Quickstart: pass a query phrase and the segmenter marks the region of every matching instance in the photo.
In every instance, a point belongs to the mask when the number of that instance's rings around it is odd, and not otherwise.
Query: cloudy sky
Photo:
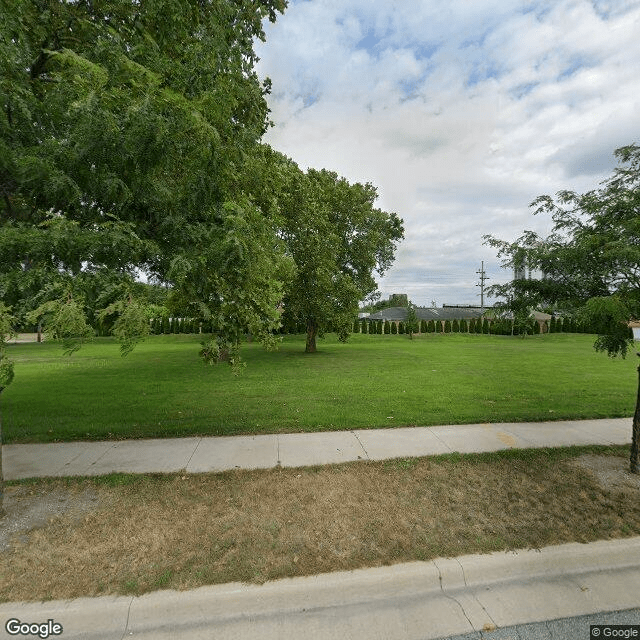
[[[266,24],[266,43],[258,43],[258,74],[272,78],[273,90],[269,99],[274,125],[265,140],[305,168],[330,168],[353,182],[371,182],[379,189],[378,207],[404,218],[405,234],[393,268],[378,280],[382,296],[405,291],[416,304],[479,304],[478,271],[483,260],[490,285],[508,278],[492,248],[482,245],[484,233],[513,241],[526,228],[548,233],[550,221],[530,213],[529,205],[536,196],[568,188],[583,192],[595,187],[614,167],[613,149],[640,140],[640,0],[421,0],[293,0],[275,25]]]

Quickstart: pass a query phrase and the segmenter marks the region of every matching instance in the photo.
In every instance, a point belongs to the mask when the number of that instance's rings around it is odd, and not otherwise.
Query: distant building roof
[[[416,307],[416,314],[419,320],[438,320],[469,319],[481,317],[481,310],[477,308],[452,307],[440,308]],[[371,320],[405,321],[407,317],[407,307],[391,307],[377,312],[369,316],[370,321]]]

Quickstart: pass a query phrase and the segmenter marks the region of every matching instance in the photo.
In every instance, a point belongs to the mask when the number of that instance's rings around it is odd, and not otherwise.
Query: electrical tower
[[[481,265],[481,269],[475,272],[479,274],[480,282],[475,286],[479,286],[481,290],[480,294],[481,300],[481,315],[485,314],[484,313],[484,284],[486,280],[490,279],[486,274],[484,267],[484,263],[482,260]]]

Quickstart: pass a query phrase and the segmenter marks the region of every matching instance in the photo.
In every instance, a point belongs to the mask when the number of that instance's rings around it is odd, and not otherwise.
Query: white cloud
[[[329,168],[354,181],[371,181],[379,188],[379,207],[398,213],[405,221],[405,236],[394,266],[380,283],[383,294],[405,290],[417,303],[475,301],[477,272],[482,259],[493,281],[503,278],[494,251],[482,245],[482,236],[488,233],[511,240],[527,228],[548,229],[549,221],[531,217],[528,205],[537,195],[565,188],[584,190],[595,187],[613,169],[613,149],[640,139],[640,75],[636,72],[640,61],[640,1],[555,0],[525,3],[521,0],[458,0],[449,3],[366,0],[316,0],[293,3],[275,25],[266,27],[267,43],[258,45],[259,73],[273,79],[273,94],[269,100],[275,125],[265,139],[304,167]]]

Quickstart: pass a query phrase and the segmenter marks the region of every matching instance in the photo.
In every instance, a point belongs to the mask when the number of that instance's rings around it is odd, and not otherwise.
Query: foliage
[[[308,337],[307,351],[315,351],[315,339],[326,331],[335,330],[341,340],[346,340],[351,332],[352,319],[358,310],[359,302],[375,295],[377,286],[372,273],[383,274],[393,262],[397,242],[403,237],[402,221],[393,213],[388,213],[374,207],[378,192],[371,184],[350,183],[331,171],[310,169],[305,173],[291,160],[263,146],[255,161],[263,166],[259,172],[264,178],[259,187],[253,187],[264,203],[263,208],[269,207],[283,243],[294,264],[293,274],[283,293],[284,317],[305,325]]]
[[[410,338],[413,339],[413,334],[418,333],[419,329],[419,322],[418,317],[416,311],[416,306],[412,302],[408,302],[407,313],[405,324],[405,332],[409,334]]]
[[[166,0],[150,3],[110,0],[102,2],[29,2],[6,0],[0,15],[0,93],[3,107],[0,116],[0,297],[22,314],[41,309],[51,321],[66,314],[83,336],[87,332],[78,315],[81,310],[90,317],[116,300],[107,300],[101,306],[87,290],[102,291],[106,281],[130,281],[140,268],[155,282],[171,286],[174,305],[189,300],[195,316],[207,321],[222,340],[236,345],[246,330],[270,343],[272,329],[278,325],[277,307],[290,265],[271,220],[249,200],[243,181],[250,168],[247,161],[269,124],[266,96],[270,81],[260,82],[255,72],[254,39],[264,39],[263,20],[285,9],[284,0],[229,1]],[[82,304],[62,297],[43,299],[39,292],[56,292],[58,281],[83,280]],[[141,321],[132,321],[133,308],[120,305],[130,316],[113,327],[120,336],[143,327]],[[124,352],[133,345],[125,338]]]
[[[558,192],[555,199],[547,195],[540,196],[532,204],[535,213],[550,215],[553,222],[553,232],[545,239],[528,230],[512,244],[486,235],[485,242],[496,248],[507,266],[513,267],[525,265],[530,269],[539,269],[544,275],[540,278],[514,281],[506,285],[490,288],[493,295],[504,295],[513,304],[524,306],[541,305],[571,313],[579,319],[578,324],[573,317],[563,319],[562,331],[585,331],[594,326],[598,334],[594,347],[612,357],[620,355],[624,358],[631,343],[628,327],[630,319],[640,317],[640,146],[633,144],[614,151],[619,164],[608,178],[598,188],[583,194],[567,191]],[[640,472],[639,458],[640,444],[640,382],[633,428],[631,459],[631,472]]]
[[[8,340],[15,335],[14,325],[15,321],[15,317],[11,313],[11,309],[0,301],[0,393],[14,380],[14,363],[6,354],[6,344]],[[2,440],[0,430],[0,445]]]
[[[120,349],[123,356],[128,354],[133,350],[137,343],[144,339],[150,333],[150,329],[147,308],[139,301],[131,298],[127,301],[118,301],[105,309],[100,313],[100,317],[103,318],[112,314],[117,314],[117,318],[113,326],[112,333],[117,338],[120,343]]]
[[[85,341],[93,337],[93,330],[87,322],[82,299],[78,300],[69,292],[66,299],[57,299],[46,302],[26,316],[29,322],[36,323],[42,322],[47,328],[47,333],[51,338],[62,340],[64,353],[69,355],[79,349]]]

